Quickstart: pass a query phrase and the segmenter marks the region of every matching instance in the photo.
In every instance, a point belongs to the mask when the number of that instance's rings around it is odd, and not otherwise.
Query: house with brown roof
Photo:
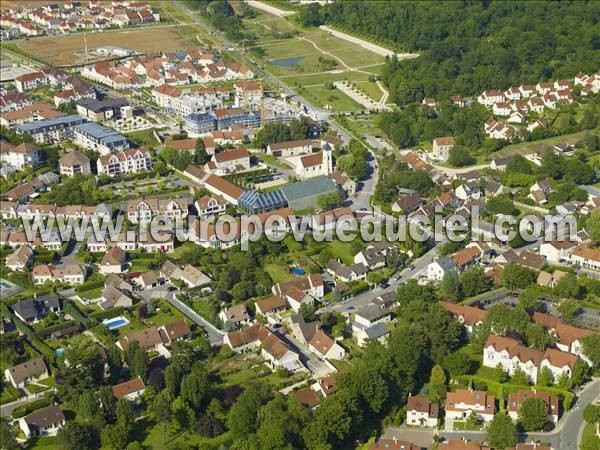
[[[343,360],[345,356],[345,350],[329,336],[321,330],[318,330],[309,342],[307,347],[322,360],[332,359],[335,360]]]
[[[182,340],[191,335],[191,330],[188,324],[184,319],[182,319],[166,324],[165,324],[158,328],[162,338],[164,344],[171,345],[175,341]]]
[[[142,349],[146,351],[153,350],[158,350],[158,347],[163,345],[162,337],[159,331],[155,326],[148,328],[132,332],[118,340],[116,344],[121,350],[125,351],[131,342],[137,342]]]
[[[470,335],[475,328],[483,323],[487,315],[487,311],[483,309],[467,305],[459,305],[445,301],[440,301],[439,304],[454,318],[464,325]]]
[[[582,342],[584,337],[598,334],[591,330],[577,327],[560,322],[549,328],[549,332],[553,333],[557,337],[556,347],[561,351],[570,353],[577,356],[586,361],[591,366],[593,365],[590,359],[582,353]]]
[[[181,271],[179,278],[185,283],[188,288],[193,288],[205,285],[210,283],[211,281],[210,277],[209,277],[201,271],[190,264],[187,264]]]
[[[538,271],[540,271],[544,265],[546,261],[544,256],[539,254],[534,253],[527,251],[522,251],[517,258],[516,262],[525,267]]]
[[[298,278],[285,282],[280,282],[273,285],[272,290],[274,295],[282,296],[287,302],[290,307],[298,312],[302,304],[314,305],[314,299],[321,299],[324,295],[324,282],[323,277],[319,274],[311,274],[302,278]]]
[[[290,141],[267,144],[266,150],[267,154],[277,157],[282,157],[287,158],[312,153],[313,143],[312,139],[305,139],[301,140]]]
[[[408,441],[400,440],[395,437],[391,438],[387,438],[381,437],[378,441],[373,443],[369,444],[368,450],[421,450],[421,448],[415,445]]]
[[[135,403],[139,402],[142,395],[145,389],[145,385],[141,378],[137,378],[118,384],[112,387],[112,393],[115,398],[119,399],[123,398],[129,401]]]
[[[542,400],[546,405],[548,409],[548,420],[554,423],[557,423],[559,418],[559,398],[545,391],[538,391],[534,389],[529,390],[523,390],[510,393],[508,398],[507,407],[508,413],[511,418],[516,421],[518,417],[519,410],[524,402],[528,398],[537,398]]]
[[[518,340],[501,336],[490,335],[485,344],[483,352],[483,365],[487,367],[495,368],[499,365],[511,376],[518,367],[526,373],[531,380],[536,383],[544,353],[538,350],[529,348],[525,346]]]
[[[300,404],[309,409],[316,409],[320,403],[320,399],[318,395],[314,390],[309,387],[308,387],[295,391],[293,391],[291,395],[297,399]]]
[[[432,148],[432,153],[435,158],[439,160],[446,161],[448,160],[449,154],[454,146],[454,140],[452,136],[445,136],[443,137],[437,137],[433,139]]]
[[[18,421],[19,427],[23,433],[27,438],[38,436],[55,436],[59,429],[66,423],[64,414],[58,406],[52,405],[51,406],[37,411],[19,419]]]
[[[576,355],[555,349],[551,348],[547,348],[544,352],[540,365],[540,368],[547,368],[552,372],[555,382],[561,375],[566,374],[569,378],[571,377],[576,364],[579,359]]]
[[[13,271],[17,271],[25,269],[33,257],[34,253],[30,246],[24,245],[19,247],[12,253],[8,255],[5,259],[5,266]]]
[[[218,175],[223,175],[234,172],[239,171],[249,170],[251,166],[250,154],[245,147],[241,147],[231,150],[223,150],[212,155],[211,160],[205,167],[208,172],[214,172]]]
[[[13,147],[7,144],[0,146],[0,162],[12,167],[17,170],[23,170],[27,167],[35,168],[42,163],[43,158],[41,149],[29,143],[23,143]]]
[[[452,255],[452,260],[454,263],[457,270],[462,271],[478,263],[482,259],[483,255],[480,249],[475,246],[471,246],[473,247],[468,247]]]
[[[433,428],[437,426],[439,415],[439,404],[425,397],[409,395],[406,407],[406,423],[409,425]]]
[[[261,324],[255,324],[250,327],[240,330],[228,333],[224,338],[224,343],[237,353],[255,350],[260,347],[261,351],[261,355],[272,369],[280,367],[284,368],[291,372],[304,369],[298,354],[291,349],[282,339]]]
[[[78,151],[74,150],[64,154],[59,160],[59,171],[61,175],[70,176],[80,173],[84,175],[88,175],[91,174],[91,170],[90,159],[85,155]]]
[[[479,419],[488,422],[492,420],[495,412],[495,397],[489,394],[485,391],[480,391],[469,389],[462,389],[454,392],[447,393],[445,404],[445,413],[446,420],[450,419],[457,420],[465,420],[471,413],[475,413]]]
[[[570,260],[571,264],[582,268],[596,271],[600,271],[600,251],[586,246],[579,246],[572,251]]]
[[[231,306],[227,308],[222,309],[219,314],[219,318],[224,324],[228,324],[229,328],[238,328],[242,326],[246,326],[251,324],[252,320],[244,304],[240,303]]]
[[[269,323],[278,323],[279,321],[278,313],[287,310],[287,304],[284,298],[280,296],[275,295],[270,297],[260,300],[255,303],[255,308],[256,314],[265,317]]]
[[[163,216],[172,220],[183,219],[188,216],[188,198],[182,197],[172,197],[166,198],[149,197],[127,201],[127,212],[129,221],[135,223],[149,221],[156,216]]]
[[[441,442],[439,446],[438,445],[439,450],[490,450],[490,448],[479,441],[469,440],[466,438],[461,439],[451,439]]]
[[[216,195],[220,195],[231,204],[236,205],[239,198],[245,190],[237,185],[228,181],[226,179],[214,174],[210,174],[205,180],[204,183],[207,190]]]
[[[556,269],[553,273],[545,272],[540,272],[537,279],[537,284],[545,287],[554,288],[560,279],[566,275],[566,272],[561,271]]]
[[[113,273],[122,273],[127,270],[127,256],[126,252],[119,247],[115,246],[108,250],[102,259],[99,265],[99,270],[101,274],[107,275]]]
[[[324,398],[337,392],[337,372],[332,372],[316,382],[310,387],[321,396],[320,397]]]
[[[558,264],[569,261],[571,257],[571,251],[575,248],[576,244],[575,242],[563,240],[560,241],[556,240],[555,241],[543,242],[540,246],[539,252],[541,256],[544,256],[548,262],[554,264]]]
[[[16,388],[23,388],[28,383],[34,381],[39,381],[48,378],[48,370],[43,358],[36,358],[6,369],[4,373],[6,380]]]

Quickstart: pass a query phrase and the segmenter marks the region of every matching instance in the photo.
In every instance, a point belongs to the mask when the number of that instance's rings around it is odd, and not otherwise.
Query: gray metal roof
[[[336,190],[336,187],[333,181],[329,178],[325,176],[320,176],[304,181],[284,186],[280,189],[283,193],[288,201],[288,202],[311,196],[324,194]]]
[[[24,124],[17,127],[18,132],[33,132],[37,130],[47,128],[47,127],[62,126],[64,127],[85,122],[86,119],[78,115],[71,115],[67,116],[59,117],[54,118],[46,119]]]
[[[390,332],[385,323],[377,323],[365,329],[364,331],[368,339],[376,339],[387,334]]]

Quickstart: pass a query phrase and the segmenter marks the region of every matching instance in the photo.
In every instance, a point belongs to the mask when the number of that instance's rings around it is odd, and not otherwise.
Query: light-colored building
[[[318,330],[309,342],[308,346],[310,350],[322,360],[332,359],[335,360],[343,360],[345,356],[345,350],[330,337],[321,330]]]
[[[510,393],[508,398],[507,407],[508,413],[511,418],[516,421],[518,417],[519,410],[526,399],[531,398],[537,398],[543,401],[546,405],[548,409],[548,420],[554,423],[557,423],[559,418],[559,398],[545,391],[538,391],[534,389],[529,390],[523,390]]]
[[[333,171],[333,158],[331,150],[324,149],[320,152],[299,157],[296,162],[295,173],[298,177],[303,179],[321,176],[329,176]]]
[[[137,223],[151,220],[155,216],[162,216],[173,219],[182,219],[188,216],[188,198],[183,198],[175,197],[173,198],[145,198],[129,201],[127,204],[128,220],[133,223]]]
[[[152,167],[152,158],[149,150],[144,147],[135,149],[131,149],[114,153],[105,154],[99,157],[97,161],[97,170],[98,174],[104,174],[110,177],[125,175],[150,171]]]
[[[439,404],[425,397],[409,395],[406,407],[406,422],[408,425],[435,428],[437,424],[439,416]]]
[[[23,170],[28,167],[35,169],[37,167],[41,164],[43,159],[41,150],[37,147],[28,143],[23,143],[15,147],[12,146],[4,142],[0,146],[0,162],[9,166],[17,170]]]
[[[276,157],[284,157],[284,158],[303,155],[305,154],[312,153],[313,141],[309,139],[305,139],[303,140],[289,141],[277,143],[269,144],[266,149],[268,155],[272,155]]]
[[[91,167],[89,158],[81,152],[75,150],[65,153],[59,160],[59,170],[61,175],[73,176],[79,173],[83,175],[87,175],[91,174]]]
[[[120,399],[122,398],[130,402],[135,403],[139,402],[143,393],[145,389],[145,385],[141,378],[137,378],[124,382],[125,383],[118,384],[112,387],[112,393],[115,398]]]
[[[120,152],[129,149],[130,144],[128,139],[114,130],[102,126],[93,122],[87,122],[73,127],[73,139],[76,144],[86,149],[97,151],[102,155]]]
[[[446,419],[463,420],[467,419],[474,412],[479,419],[488,422],[492,420],[495,412],[495,397],[489,394],[485,391],[480,391],[469,389],[463,389],[453,392],[448,392],[445,402]]]
[[[247,149],[243,147],[237,149],[221,151],[212,155],[211,160],[206,166],[207,171],[215,171],[220,175],[238,171],[248,170],[251,166],[250,155]]]
[[[48,378],[48,369],[42,358],[36,358],[6,369],[5,372],[5,378],[14,388],[23,388],[28,383],[34,381],[39,381]]]
[[[66,423],[64,415],[62,411],[58,406],[53,405],[35,412],[18,420],[19,427],[26,437],[29,438],[37,436],[55,436],[59,429]]]
[[[450,152],[454,146],[454,140],[452,136],[447,136],[443,137],[438,137],[433,140],[432,153],[435,158],[443,161],[447,161],[449,156]]]

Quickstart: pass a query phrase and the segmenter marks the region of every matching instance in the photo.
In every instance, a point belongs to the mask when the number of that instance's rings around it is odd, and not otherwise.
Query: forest
[[[299,22],[306,26],[316,26],[325,23],[343,31],[369,39],[404,52],[415,52],[421,54],[417,59],[388,61],[382,73],[382,79],[389,88],[392,101],[398,104],[407,104],[427,97],[446,98],[452,95],[474,95],[491,88],[503,89],[515,85],[562,78],[571,78],[581,70],[587,73],[595,72],[600,65],[600,29],[597,25],[600,14],[600,5],[594,1],[554,2],[529,1],[504,2],[498,1],[426,2],[401,2],[387,1],[369,2],[346,1],[332,3],[322,7],[315,5],[305,7],[298,15]]]

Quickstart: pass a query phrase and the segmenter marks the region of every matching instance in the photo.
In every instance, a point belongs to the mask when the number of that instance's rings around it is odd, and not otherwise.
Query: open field
[[[559,143],[565,143],[574,144],[583,138],[586,132],[579,132],[571,134],[553,137],[536,141],[519,143],[519,144],[510,145],[490,155],[489,160],[494,159],[499,157],[517,155],[523,155],[540,152],[546,144],[550,146]]]
[[[179,34],[177,25],[157,25],[149,27],[87,34],[87,44],[89,49],[110,45],[121,47],[141,52],[153,52],[162,51],[169,52],[192,45],[189,39]],[[44,59],[53,65],[68,65],[83,62],[84,44],[84,38],[82,33],[65,36],[54,36],[44,37],[18,42],[19,47],[28,52]]]

